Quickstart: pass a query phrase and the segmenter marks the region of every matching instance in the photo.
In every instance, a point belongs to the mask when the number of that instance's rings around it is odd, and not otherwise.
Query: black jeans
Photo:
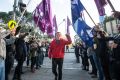
[[[58,80],[62,80],[62,72],[63,62],[63,58],[53,58],[52,61],[52,71],[56,78],[57,76],[58,78]],[[58,68],[57,69],[57,67],[58,67]],[[58,71],[58,72],[57,73],[57,71]]]
[[[85,70],[89,70],[89,66],[88,57],[86,53],[82,54],[85,56],[82,56],[82,61],[84,71]]]
[[[9,80],[8,76],[11,70],[12,66],[12,61],[8,59],[8,61],[6,58],[5,63],[5,80]]]
[[[15,69],[13,80],[15,79],[16,80],[16,79],[20,80],[21,78],[21,73],[24,60],[18,60],[18,63]]]
[[[115,79],[118,80],[120,80],[120,61],[117,61],[113,62],[114,71],[115,75]]]
[[[80,61],[79,56],[79,52],[75,52],[76,60],[77,63],[81,62]]]
[[[33,70],[36,64],[36,57],[31,57],[31,70]]]
[[[110,69],[109,64],[109,57],[106,57],[105,54],[103,58],[103,55],[101,58],[100,56],[101,65],[103,69],[105,80],[112,80],[110,76],[110,72],[109,67]]]
[[[27,58],[26,62],[27,66],[29,66],[29,62],[30,60],[28,55]]]

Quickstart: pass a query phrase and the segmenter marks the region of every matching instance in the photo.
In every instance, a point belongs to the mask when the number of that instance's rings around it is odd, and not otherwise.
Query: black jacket
[[[116,61],[120,61],[120,45],[118,45],[116,49],[115,47],[113,50],[113,57],[115,60]]]
[[[25,58],[27,53],[27,49],[26,44],[24,40],[20,38],[18,38],[15,42],[16,49],[16,53],[15,58],[18,60],[25,60]]]

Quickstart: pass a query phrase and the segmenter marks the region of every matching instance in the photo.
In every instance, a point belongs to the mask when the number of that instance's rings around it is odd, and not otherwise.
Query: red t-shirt
[[[49,53],[49,58],[64,58],[64,51],[65,45],[71,44],[71,40],[60,39],[59,44],[58,45],[55,39],[51,42],[50,46],[49,51],[48,55]]]

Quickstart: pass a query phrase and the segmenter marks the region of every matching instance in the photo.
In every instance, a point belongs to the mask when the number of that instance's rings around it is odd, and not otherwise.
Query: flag
[[[56,19],[56,15],[54,15],[53,20],[53,26],[55,29],[55,34],[58,30],[58,28]]]
[[[92,28],[88,26],[82,18],[81,18],[77,19],[77,20],[74,25],[74,29],[76,33],[77,32],[78,35],[82,40],[83,41],[87,44],[85,45],[92,46],[93,44],[93,37],[91,32]]]
[[[105,16],[99,16],[99,22],[102,23],[104,22]]]
[[[36,8],[34,12],[33,17],[35,24],[39,27],[42,32],[45,32],[45,23],[44,14],[45,12],[43,10],[43,0]]]
[[[84,10],[84,7],[80,1],[81,0],[71,0],[71,8],[72,16],[72,20],[73,24],[74,24],[76,20],[80,17],[80,12]]]
[[[103,7],[107,4],[107,0],[99,0],[99,1],[102,7],[103,5]]]
[[[71,22],[68,16],[67,17],[67,33],[70,34],[70,32],[69,28],[71,24]]]
[[[42,32],[47,32],[48,35],[53,35],[53,29],[52,24],[52,20],[51,16],[52,18],[52,14],[50,0],[42,0],[42,2],[36,7],[33,18],[34,18],[34,20],[35,24],[39,27]]]
[[[101,16],[105,15],[105,11],[104,7],[106,4],[107,3],[106,0],[94,0],[98,10],[100,16]]]
[[[83,41],[87,44],[85,45],[92,46],[93,44],[92,37],[89,35],[93,35],[91,33],[87,33],[91,31],[91,27],[88,26],[83,19],[82,16],[81,12],[84,10],[84,7],[80,1],[81,0],[71,0],[71,5],[72,19],[73,27],[75,31],[82,40]]]

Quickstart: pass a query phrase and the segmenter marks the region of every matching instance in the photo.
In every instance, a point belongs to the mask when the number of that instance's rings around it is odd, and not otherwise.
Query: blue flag
[[[84,7],[80,1],[81,0],[71,0],[71,6],[72,18],[73,25],[75,22],[80,16],[81,11],[85,10],[84,9]]]
[[[80,1],[81,0],[71,0],[71,5],[72,19],[73,27],[75,31],[82,40],[83,41],[87,44],[85,45],[92,46],[93,44],[93,39],[92,36],[93,38],[92,34],[91,29],[92,31],[91,27],[88,26],[82,18],[82,15],[80,15],[81,13],[84,9],[84,7]]]
[[[93,40],[92,36],[93,38],[92,31],[91,33],[92,28],[88,26],[82,18],[81,18],[77,19],[77,20],[74,25],[74,29],[75,31],[79,36],[82,40],[83,41],[87,44],[85,45],[92,46],[93,44]]]

